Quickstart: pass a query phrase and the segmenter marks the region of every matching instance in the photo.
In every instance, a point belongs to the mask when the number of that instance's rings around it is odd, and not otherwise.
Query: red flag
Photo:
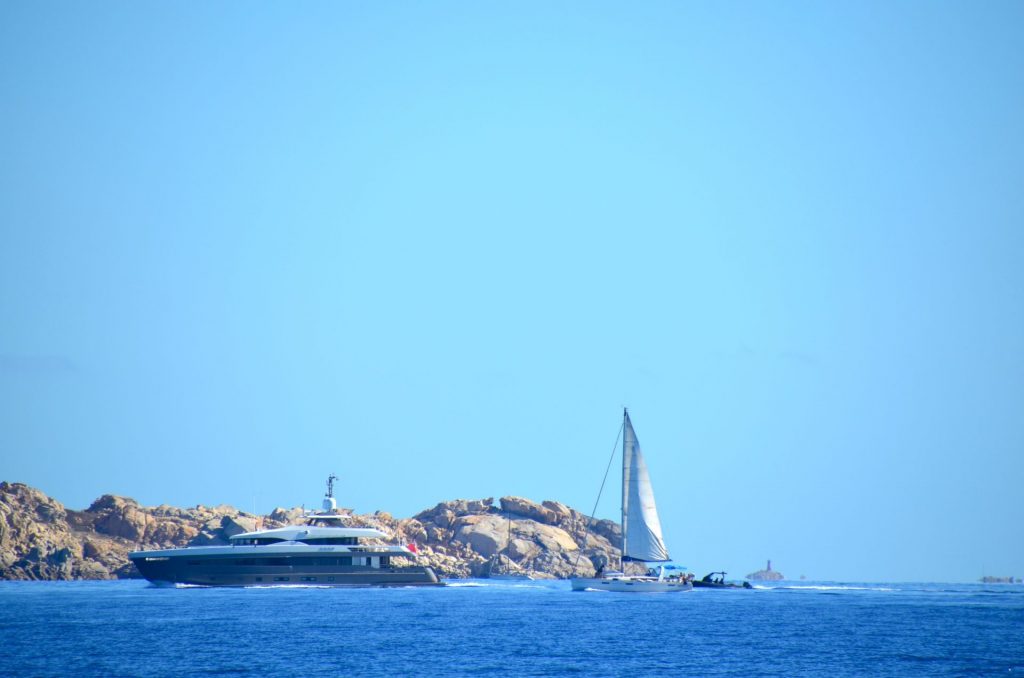
[[[418,554],[418,550],[416,545],[415,542],[414,542],[407,544],[407,548],[412,552]]]

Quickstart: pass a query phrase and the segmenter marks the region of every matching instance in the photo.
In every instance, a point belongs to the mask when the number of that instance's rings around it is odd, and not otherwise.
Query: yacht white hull
[[[678,592],[693,590],[692,583],[675,580],[659,580],[655,578],[639,577],[603,577],[599,578],[571,578],[572,591],[603,591],[649,593]]]

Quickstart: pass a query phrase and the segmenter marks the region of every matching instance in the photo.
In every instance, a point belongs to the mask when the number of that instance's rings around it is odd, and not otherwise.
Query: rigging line
[[[582,547],[579,552],[573,568],[572,576],[575,576],[579,560],[586,545],[586,541],[590,530],[591,525],[594,521],[594,518],[607,478],[609,472],[617,450],[619,441],[624,429],[625,420],[619,429],[599,491],[592,511],[583,536]]]

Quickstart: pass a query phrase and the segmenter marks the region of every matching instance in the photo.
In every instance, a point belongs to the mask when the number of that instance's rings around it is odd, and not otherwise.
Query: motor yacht
[[[322,511],[304,513],[302,524],[242,533],[230,537],[227,546],[196,546],[159,550],[130,552],[129,557],[143,577],[155,583],[215,586],[262,586],[307,585],[344,587],[441,585],[440,579],[431,567],[415,564],[418,556],[414,545],[387,543],[389,536],[380,529],[345,526],[347,516],[338,513],[333,493],[333,483],[336,477],[331,475]]]

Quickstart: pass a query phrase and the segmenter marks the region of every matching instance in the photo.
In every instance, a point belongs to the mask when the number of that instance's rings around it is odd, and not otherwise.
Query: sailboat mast
[[[622,450],[622,494],[620,506],[620,527],[622,542],[620,553],[620,571],[625,575],[625,556],[627,540],[626,539],[626,532],[628,528],[627,514],[628,506],[628,464],[626,451],[627,449],[628,425],[629,421],[628,414],[628,408],[624,407],[623,421]]]

